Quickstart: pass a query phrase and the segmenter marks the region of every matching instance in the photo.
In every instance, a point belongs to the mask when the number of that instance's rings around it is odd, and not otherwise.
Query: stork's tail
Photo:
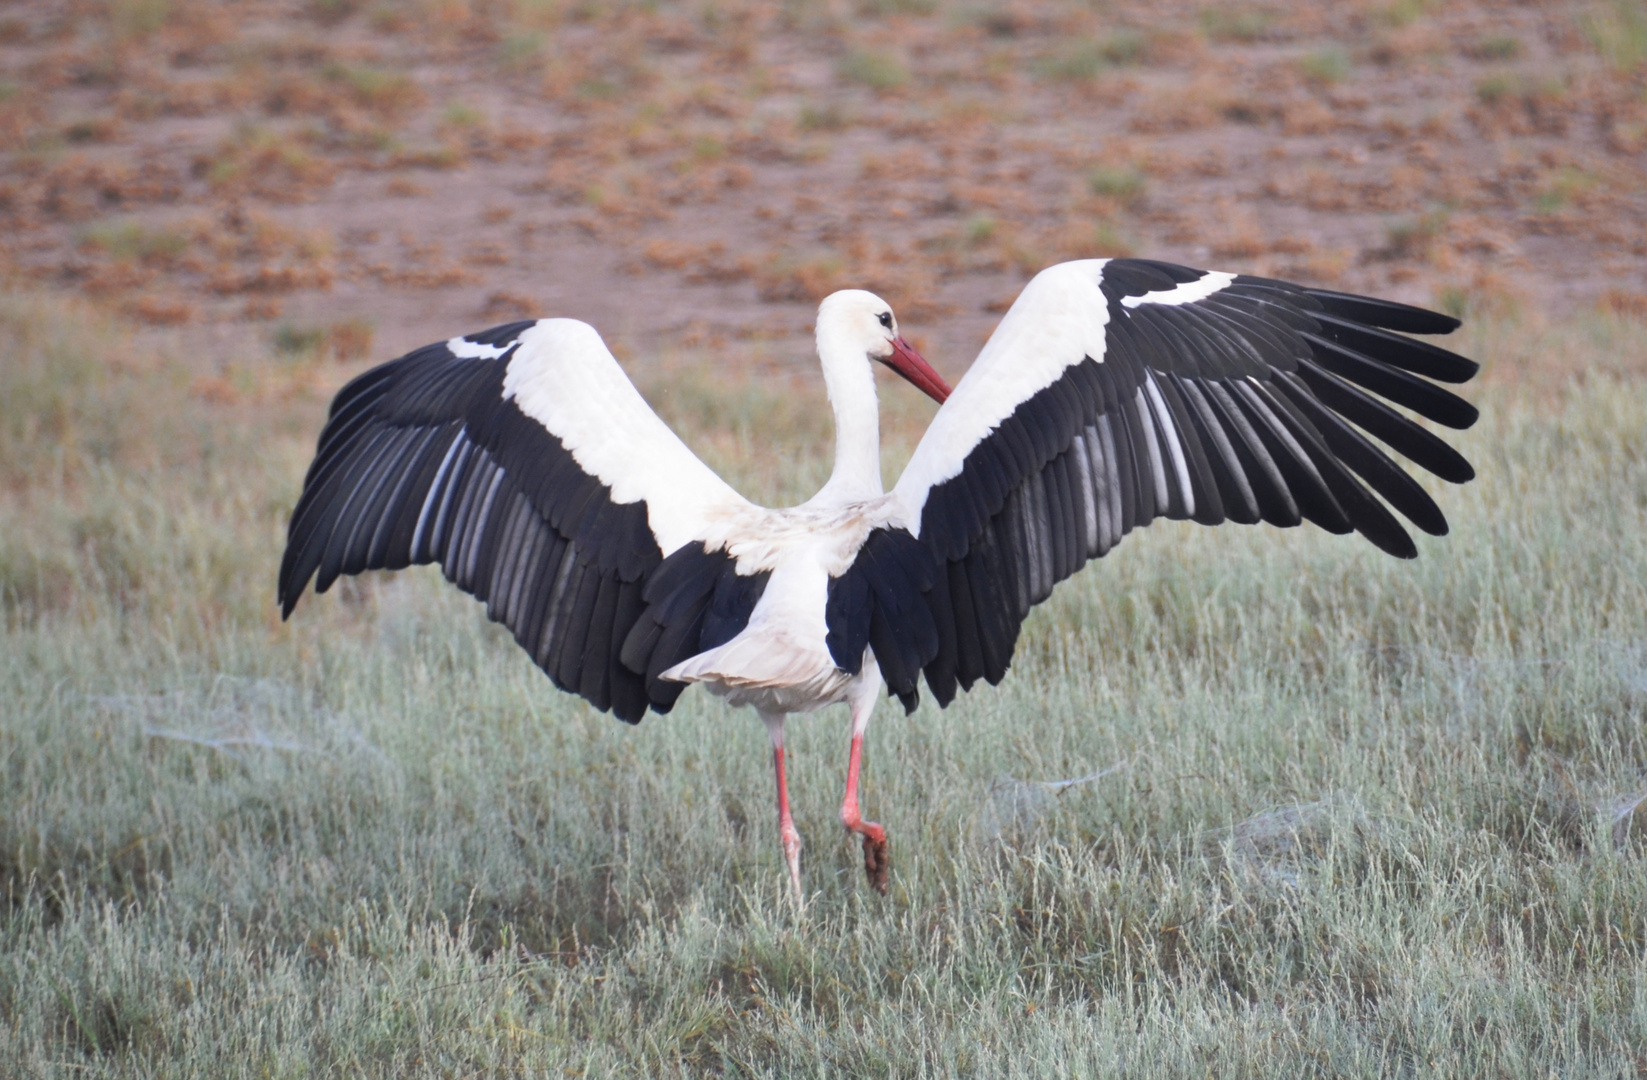
[[[720,646],[700,653],[666,670],[660,675],[663,679],[684,682],[715,682],[731,687],[792,688],[810,683],[822,676],[832,675],[836,670],[830,657],[774,635],[747,630]]]

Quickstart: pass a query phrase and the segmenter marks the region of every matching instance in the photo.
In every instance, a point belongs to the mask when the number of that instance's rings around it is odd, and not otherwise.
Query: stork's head
[[[889,303],[864,290],[840,290],[826,297],[820,305],[817,323],[817,332],[820,355],[826,362],[836,351],[856,353],[885,364],[895,372],[941,404],[951,393],[950,387],[913,347],[899,335],[896,320]]]

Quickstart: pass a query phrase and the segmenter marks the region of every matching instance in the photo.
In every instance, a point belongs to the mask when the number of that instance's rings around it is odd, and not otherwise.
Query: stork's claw
[[[872,888],[882,895],[886,895],[888,891],[890,862],[888,842],[883,835],[876,836],[866,833],[863,838],[864,861],[867,880]]]

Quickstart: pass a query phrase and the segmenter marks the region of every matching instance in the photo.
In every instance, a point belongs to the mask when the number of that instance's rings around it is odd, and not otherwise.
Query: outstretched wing
[[[870,643],[890,688],[911,704],[921,670],[941,704],[981,677],[998,683],[1010,662],[1022,619],[1059,582],[1156,517],[1294,526],[1307,519],[1334,533],[1359,532],[1386,553],[1413,558],[1417,549],[1390,506],[1431,535],[1447,532],[1446,520],[1430,496],[1370,438],[1450,482],[1468,481],[1474,470],[1456,451],[1386,401],[1453,429],[1471,426],[1477,410],[1430,381],[1467,382],[1478,366],[1465,358],[1402,335],[1451,332],[1458,320],[1418,308],[1276,281],[1123,258],[1065,263],[1045,270],[1028,285],[931,425],[896,487],[903,521],[873,533],[849,573],[832,582],[832,611],[855,612],[861,637],[842,631],[840,659]]]
[[[751,506],[698,459],[646,404],[592,327],[573,319],[519,322],[423,348],[357,377],[336,395],[291,521],[277,589],[283,615],[289,615],[311,577],[321,593],[340,575],[439,561],[448,579],[478,598],[558,685],[633,723],[650,707],[666,712],[684,686],[660,681],[656,673],[700,650],[707,611],[715,638],[740,629],[764,581],[737,580],[730,557],[704,546],[717,521]],[[658,570],[672,552],[669,572]]]

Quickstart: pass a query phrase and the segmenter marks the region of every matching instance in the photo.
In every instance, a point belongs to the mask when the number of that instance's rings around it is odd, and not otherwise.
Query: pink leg
[[[874,697],[879,688],[879,680],[875,680],[876,685],[863,701],[852,701],[853,720],[846,787],[840,814],[841,821],[848,830],[862,835],[866,875],[871,886],[884,895],[888,890],[889,868],[888,845],[884,828],[877,823],[863,820],[859,807],[858,786],[861,769],[863,735],[874,705]]]
[[[789,872],[793,896],[798,904],[804,903],[799,864],[799,856],[802,843],[791,816],[787,790],[784,743],[784,714],[761,714],[767,726],[773,747],[780,835],[785,858]]]

